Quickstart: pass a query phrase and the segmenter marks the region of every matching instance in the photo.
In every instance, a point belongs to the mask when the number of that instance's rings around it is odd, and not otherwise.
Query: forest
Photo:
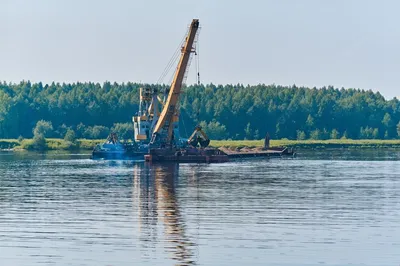
[[[211,138],[216,140],[227,139],[237,140],[246,139],[250,140],[263,138],[267,132],[275,139],[337,139],[341,138],[356,139],[394,139],[400,137],[400,101],[395,98],[387,100],[379,93],[368,90],[336,88],[331,87],[311,88],[292,86],[266,85],[262,84],[253,86],[201,84],[185,87],[181,99],[181,112],[180,127],[181,135],[185,137],[191,134],[196,125],[201,124]],[[131,119],[138,112],[139,89],[143,84],[135,83],[74,83],[70,84],[60,83],[45,84],[23,81],[17,84],[2,82],[0,86],[0,138],[32,138],[37,121],[47,122],[46,137],[63,138],[72,134],[77,138],[97,139],[106,138],[110,131],[118,132],[124,140],[133,138]],[[160,92],[166,89],[167,85],[149,85],[157,87]]]

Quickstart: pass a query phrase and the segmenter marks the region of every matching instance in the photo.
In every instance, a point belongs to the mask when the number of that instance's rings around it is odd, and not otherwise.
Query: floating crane
[[[140,100],[139,111],[137,115],[133,117],[134,131],[134,145],[128,146],[124,145],[120,145],[105,143],[101,145],[97,145],[92,154],[92,158],[133,158],[142,156],[148,152],[149,148],[158,148],[184,146],[188,144],[182,142],[179,136],[179,98],[182,86],[187,74],[191,56],[196,51],[194,46],[197,37],[199,26],[199,20],[194,18],[191,24],[183,46],[181,49],[181,56],[170,88],[165,93],[166,97],[162,101],[158,96],[158,90],[147,86],[140,88]],[[161,113],[158,109],[162,107]],[[118,153],[114,151],[118,148]]]
[[[179,99],[184,81],[187,76],[188,68],[190,64],[191,54],[196,53],[195,46],[199,28],[199,19],[193,19],[181,50],[181,55],[171,86],[165,93],[166,96],[164,100],[158,99],[157,90],[152,90],[148,87],[140,89],[140,109],[138,115],[133,118],[135,133],[135,142],[131,145],[119,145],[116,136],[112,136],[112,141],[107,142],[102,145],[97,145],[92,154],[92,158],[120,158],[124,159],[129,158],[135,158],[144,156],[145,160],[150,162],[154,161],[163,162],[191,162],[198,163],[225,162],[232,158],[261,157],[280,156],[284,154],[294,154],[286,149],[282,148],[271,149],[266,142],[264,150],[252,150],[248,152],[235,151],[231,151],[209,147],[210,140],[201,127],[197,126],[190,138],[185,142],[180,139],[178,126],[179,116]],[[162,105],[162,110],[160,114],[158,104]],[[146,144],[151,136],[149,145]]]
[[[199,19],[193,19],[181,51],[181,56],[170,88],[161,113],[155,126],[150,144],[149,154],[144,156],[146,161],[162,161],[185,162],[219,162],[228,161],[228,156],[223,152],[217,149],[211,148],[205,148],[209,145],[209,140],[206,134],[202,131],[201,127],[197,127],[191,137],[190,141],[181,146],[179,137],[175,137],[174,128],[178,126],[179,116],[179,97],[181,93],[181,89],[188,70],[191,55],[195,52],[195,41],[198,33],[199,23]],[[200,143],[200,149],[196,146]]]

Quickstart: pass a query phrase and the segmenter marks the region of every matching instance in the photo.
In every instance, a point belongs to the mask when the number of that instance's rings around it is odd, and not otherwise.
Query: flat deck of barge
[[[224,147],[219,149],[213,148],[207,148],[203,149],[193,148],[167,151],[163,149],[156,149],[150,150],[150,153],[144,156],[146,162],[167,162],[190,163],[218,163],[227,162],[233,159],[262,157],[267,158],[272,157],[293,156],[294,152],[284,147],[276,147],[268,149],[254,148],[253,149],[247,148],[232,150]]]

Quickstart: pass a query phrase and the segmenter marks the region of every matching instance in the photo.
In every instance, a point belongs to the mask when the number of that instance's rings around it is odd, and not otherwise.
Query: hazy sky
[[[320,86],[328,85],[378,90],[387,98],[400,96],[400,1],[392,0],[258,0],[174,0],[125,0],[24,0],[0,0],[0,80],[15,82],[23,80],[50,82],[100,81],[128,81],[152,83],[157,81],[182,38],[192,18],[199,18],[202,28],[200,34],[200,69],[202,82],[220,84],[232,83],[255,84],[261,83],[270,84]],[[195,82],[195,72],[192,66],[187,83]]]

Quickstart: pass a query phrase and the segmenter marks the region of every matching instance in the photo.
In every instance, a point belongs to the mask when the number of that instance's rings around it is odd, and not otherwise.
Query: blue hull
[[[114,151],[93,151],[92,154],[92,159],[97,159],[116,160],[144,160],[144,155],[148,154],[146,152],[142,152]]]

